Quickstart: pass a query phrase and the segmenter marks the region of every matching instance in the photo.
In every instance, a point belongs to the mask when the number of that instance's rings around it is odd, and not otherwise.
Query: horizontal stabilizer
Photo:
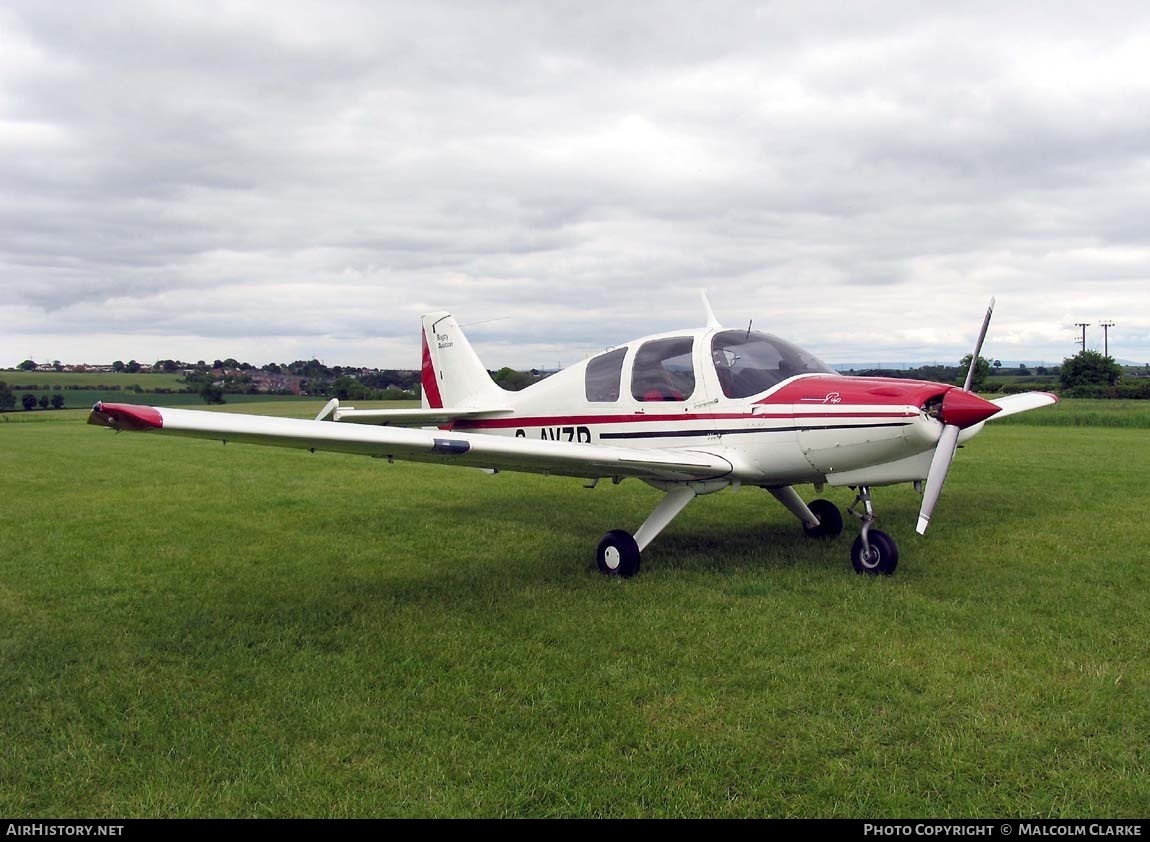
[[[505,408],[484,410],[440,408],[436,409],[369,409],[359,410],[352,407],[336,407],[329,417],[332,421],[385,426],[422,426],[446,424],[459,419],[474,419],[495,418],[512,414],[512,410]]]

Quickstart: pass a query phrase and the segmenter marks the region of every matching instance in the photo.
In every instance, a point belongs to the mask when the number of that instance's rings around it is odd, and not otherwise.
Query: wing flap
[[[723,478],[732,472],[732,464],[721,456],[697,450],[624,448],[591,443],[574,443],[444,431],[329,423],[321,421],[119,404],[96,404],[87,423],[118,429],[209,439],[396,458],[404,460],[590,478],[619,476],[658,480],[685,481]]]

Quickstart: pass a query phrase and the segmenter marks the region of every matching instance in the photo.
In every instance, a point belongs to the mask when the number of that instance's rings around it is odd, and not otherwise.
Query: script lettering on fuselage
[[[827,404],[838,404],[842,402],[841,394],[838,392],[831,392],[822,397],[804,397],[800,398],[800,401],[805,402],[811,402]]]
[[[443,349],[453,347],[453,343],[450,339],[448,335],[440,334],[436,333],[436,338],[438,349]]]
[[[544,440],[589,443],[593,440],[588,426],[563,426],[561,427],[539,427],[539,438]],[[527,438],[527,429],[516,429],[515,436],[519,438]]]

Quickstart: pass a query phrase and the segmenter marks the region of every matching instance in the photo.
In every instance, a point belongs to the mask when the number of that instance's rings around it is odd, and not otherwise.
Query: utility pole
[[[1105,321],[1100,323],[1100,325],[1104,331],[1104,356],[1109,356],[1108,351],[1108,328],[1116,324],[1112,321]]]
[[[1081,352],[1084,353],[1086,349],[1085,348],[1085,343],[1086,339],[1085,335],[1086,331],[1086,327],[1090,326],[1091,323],[1075,323],[1076,327],[1082,327]]]

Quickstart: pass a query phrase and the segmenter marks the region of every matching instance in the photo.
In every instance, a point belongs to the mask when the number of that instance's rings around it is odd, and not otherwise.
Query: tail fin
[[[486,406],[499,406],[507,402],[506,392],[494,383],[453,316],[443,311],[422,315],[422,404],[424,408],[480,408]]]

